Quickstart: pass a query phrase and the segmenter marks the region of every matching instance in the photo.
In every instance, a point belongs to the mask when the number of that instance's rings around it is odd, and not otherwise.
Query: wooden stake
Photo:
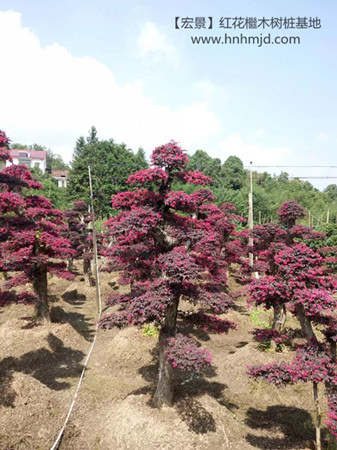
[[[315,405],[316,417],[316,448],[317,450],[321,450],[321,414],[319,402],[318,387],[317,383],[313,382],[313,389]]]

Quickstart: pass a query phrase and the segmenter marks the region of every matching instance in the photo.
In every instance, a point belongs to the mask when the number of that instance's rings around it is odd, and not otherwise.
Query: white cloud
[[[74,144],[79,135],[86,134],[92,125],[96,125],[100,138],[113,138],[118,142],[124,141],[135,150],[141,146],[150,151],[156,146],[166,142],[172,138],[180,142],[185,149],[197,144],[200,139],[208,138],[219,129],[219,122],[216,116],[203,101],[185,105],[175,110],[159,104],[144,95],[143,83],[140,79],[122,85],[117,83],[111,71],[100,62],[90,57],[75,57],[64,47],[56,43],[42,47],[37,36],[21,25],[21,15],[15,11],[0,12],[0,43],[3,65],[0,74],[1,96],[0,125],[13,141],[30,144],[35,142],[45,145],[62,154],[66,159],[70,159]],[[164,39],[157,39],[156,45],[143,39],[144,50],[168,53],[174,52]]]
[[[336,135],[332,132],[327,133],[321,132],[320,132],[317,137],[317,141],[320,142],[328,142],[332,140],[335,136]]]
[[[271,147],[254,143],[249,143],[244,141],[243,138],[236,134],[232,134],[225,139],[219,142],[219,149],[216,153],[216,156],[221,158],[224,162],[229,156],[234,155],[240,158],[246,166],[251,160],[254,165],[274,165],[279,163],[291,153],[290,149],[285,147]]]
[[[167,37],[162,30],[157,27],[153,22],[147,22],[142,26],[138,40],[138,48],[140,52],[140,56],[147,57],[149,56],[159,58],[161,59],[166,58],[170,59],[177,63],[180,57],[178,49],[174,45],[170,43]]]
[[[252,133],[251,138],[255,140],[265,137],[267,135],[266,130],[264,127],[259,127],[256,131]]]
[[[203,80],[196,83],[195,82],[195,87],[202,95],[205,101],[209,101],[214,95],[218,89],[216,85],[211,82],[207,80]]]

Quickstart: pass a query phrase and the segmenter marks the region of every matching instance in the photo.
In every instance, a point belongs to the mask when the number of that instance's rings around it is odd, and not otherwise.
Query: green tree
[[[52,150],[48,149],[47,151],[47,155],[46,160],[47,170],[49,171],[52,169],[69,169],[69,165],[65,163],[61,155],[59,154],[55,154]]]
[[[208,155],[204,150],[197,150],[193,155],[189,157],[188,169],[192,171],[197,170],[202,172],[207,176],[212,178],[212,185],[218,187],[222,185],[221,160],[218,158],[213,158]]]
[[[239,190],[244,186],[247,176],[247,172],[244,168],[241,159],[235,156],[229,156],[222,166],[222,174],[224,179],[223,182],[225,187],[235,190]]]
[[[59,188],[56,180],[52,178],[48,172],[43,173],[39,168],[34,167],[30,171],[38,182],[42,184],[43,189],[39,191],[39,195],[43,196],[49,199],[55,208],[63,210],[68,208],[69,204],[66,189],[64,188]],[[26,195],[34,195],[35,191],[31,191]]]
[[[95,126],[92,126],[89,132],[89,134],[86,140],[87,142],[87,144],[96,144],[98,141],[97,130]]]
[[[140,170],[147,167],[144,151],[141,149],[135,154],[124,144],[117,144],[113,139],[107,140],[98,140],[96,130],[93,126],[86,141],[81,137],[77,140],[73,156],[72,167],[69,174],[68,185],[68,193],[70,201],[84,200],[88,205],[90,201],[90,195],[88,171],[88,166],[91,165],[95,213],[102,218],[111,212],[110,204],[112,195],[122,191],[128,190],[128,185],[125,183],[130,173]]]
[[[335,184],[329,184],[324,190],[324,192],[327,196],[330,201],[336,201],[337,199],[337,185]]]

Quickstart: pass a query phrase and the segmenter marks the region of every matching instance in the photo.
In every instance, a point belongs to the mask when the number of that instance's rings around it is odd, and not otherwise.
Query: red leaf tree
[[[301,239],[324,239],[324,234],[317,232],[311,228],[301,225],[296,225],[296,221],[305,218],[305,211],[303,207],[296,202],[290,200],[281,205],[278,211],[278,223],[268,223],[254,227],[252,234],[254,241],[254,246],[253,250],[257,260],[253,269],[258,271],[263,274],[262,278],[252,283],[249,289],[248,300],[257,306],[263,304],[266,309],[274,308],[274,318],[272,328],[275,332],[280,332],[284,325],[286,314],[286,304],[289,300],[289,287],[283,287],[284,273],[284,265],[278,263],[276,256],[282,249],[289,253],[289,249],[297,246],[297,241]],[[301,253],[301,247],[297,247],[297,252]],[[307,252],[305,256],[310,259]],[[303,261],[305,268],[307,263]]]
[[[177,318],[210,332],[226,333],[236,325],[213,315],[227,312],[233,301],[226,291],[226,263],[222,249],[226,238],[223,229],[224,212],[210,203],[215,199],[208,189],[201,189],[191,194],[172,190],[173,181],[177,180],[203,186],[212,180],[198,171],[186,172],[187,156],[175,142],[155,148],[151,158],[152,168],[137,172],[129,177],[128,184],[137,186],[137,190],[116,194],[112,199],[112,207],[123,210],[117,216],[107,220],[108,234],[114,239],[114,245],[105,251],[110,260],[109,265],[110,270],[121,270],[120,283],[130,285],[130,294],[111,294],[107,301],[108,306],[119,305],[119,311],[103,316],[99,324],[103,329],[133,325],[140,326],[148,322],[154,322],[160,327],[159,340],[159,375],[155,399],[157,406],[172,403],[173,391],[173,368],[196,372],[211,364],[211,355],[189,336],[185,336],[177,326]],[[193,311],[183,312],[178,309],[182,299],[194,305]]]
[[[65,214],[67,225],[64,235],[69,239],[71,247],[76,251],[76,259],[83,259],[83,272],[85,275],[90,286],[94,286],[95,282],[91,268],[91,262],[93,258],[92,236],[89,230],[89,225],[92,221],[91,215],[88,211],[87,205],[82,201],[76,201],[73,205],[72,209],[66,210]],[[71,272],[73,269],[73,255],[68,260],[68,268]]]
[[[318,400],[318,383],[326,383],[330,409],[328,426],[332,434],[336,435],[337,415],[337,375],[336,356],[337,320],[335,312],[337,307],[337,301],[333,296],[337,286],[337,280],[327,272],[321,255],[303,243],[290,247],[286,246],[275,255],[274,260],[278,276],[267,276],[253,282],[250,288],[250,300],[257,304],[261,303],[267,307],[278,303],[287,307],[298,319],[303,333],[307,340],[306,344],[298,347],[293,363],[277,363],[260,366],[249,367],[248,374],[255,379],[259,378],[274,384],[279,387],[297,382],[312,382],[317,414],[317,448],[320,448],[320,414]],[[314,325],[319,326],[325,336],[324,340],[319,340]]]
[[[50,320],[48,301],[47,272],[52,273],[57,276],[69,279],[74,278],[66,269],[66,265],[62,260],[75,253],[70,247],[69,241],[61,236],[61,227],[64,222],[62,213],[54,209],[50,201],[42,196],[34,195],[23,196],[24,189],[42,189],[41,185],[35,181],[26,166],[11,165],[2,169],[0,173],[0,272],[15,272],[14,276],[6,281],[1,288],[0,297],[0,304],[5,305],[13,302],[20,303],[35,303],[36,315],[38,319]],[[26,292],[19,294],[15,293],[12,288],[31,282],[34,294]],[[0,160],[10,160],[8,151],[4,146],[0,150]],[[8,140],[2,131],[0,138],[2,144],[8,145]]]

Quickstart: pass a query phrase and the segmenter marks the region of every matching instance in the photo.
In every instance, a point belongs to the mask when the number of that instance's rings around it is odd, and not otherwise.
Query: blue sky
[[[245,163],[280,165],[337,165],[336,154],[337,134],[336,39],[337,7],[335,1],[287,1],[271,2],[267,0],[231,1],[173,1],[167,2],[126,0],[66,1],[0,0],[0,46],[4,68],[0,74],[0,84],[3,88],[0,115],[0,125],[15,142],[32,143],[36,142],[51,148],[69,160],[77,137],[85,134],[94,123],[101,138],[113,138],[136,150],[142,146],[149,155],[153,148],[173,138],[191,153],[200,148],[223,160],[234,153]],[[321,29],[267,30],[222,30],[219,26],[220,17],[317,17],[321,19]],[[302,43],[296,45],[192,45],[191,36],[223,36],[226,31],[230,37],[242,33],[246,36],[299,36]],[[173,23],[175,17],[213,17],[213,30],[176,30]],[[294,176],[337,176],[337,169],[284,169]],[[337,180],[310,180],[316,186],[321,188]],[[270,168],[271,174],[279,170]]]

